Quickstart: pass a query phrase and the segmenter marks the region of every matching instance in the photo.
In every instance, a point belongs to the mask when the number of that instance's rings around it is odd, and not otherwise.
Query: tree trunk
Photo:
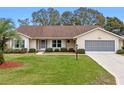
[[[4,63],[5,62],[4,58],[3,53],[0,53],[0,65]]]
[[[4,50],[5,38],[6,37],[1,38],[4,40],[1,40],[0,51],[0,65],[4,63],[5,62],[3,54]]]

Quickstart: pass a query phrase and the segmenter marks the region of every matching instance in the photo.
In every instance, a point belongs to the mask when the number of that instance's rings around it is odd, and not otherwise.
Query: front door
[[[40,40],[40,48],[41,50],[45,50],[46,48],[46,40]]]

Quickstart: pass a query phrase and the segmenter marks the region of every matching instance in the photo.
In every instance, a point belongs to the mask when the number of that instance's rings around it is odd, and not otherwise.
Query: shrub
[[[77,49],[77,53],[81,54],[85,54],[85,49]]]
[[[61,52],[67,52],[67,48],[61,48]]]
[[[115,52],[118,54],[124,54],[124,50],[122,49],[118,50]]]
[[[12,49],[12,53],[21,53],[21,49]]]
[[[21,53],[27,53],[27,48],[22,48],[21,51]]]
[[[8,53],[27,53],[27,48],[24,48],[20,49],[6,49],[5,48],[4,53],[10,54]]]
[[[123,49],[124,49],[124,46],[120,47]]]
[[[59,49],[55,49],[54,52],[59,52]]]
[[[13,53],[13,49],[6,49],[5,48],[4,53],[8,53],[6,54],[10,53]]]
[[[36,49],[34,48],[30,48],[29,51],[29,53],[35,53],[36,51]]]
[[[53,49],[51,48],[46,48],[45,52],[53,52]]]
[[[72,48],[68,48],[70,49],[67,51],[71,52],[75,52],[76,51]]]

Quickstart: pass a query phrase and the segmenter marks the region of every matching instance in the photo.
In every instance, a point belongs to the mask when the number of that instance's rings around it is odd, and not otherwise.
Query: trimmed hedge
[[[4,50],[4,54],[5,53],[9,54],[7,53],[13,53],[13,49],[8,49]]]
[[[60,52],[60,50],[59,49],[55,49],[54,52]]]
[[[36,51],[36,49],[34,48],[30,48],[29,51],[29,53],[35,53]]]
[[[77,49],[77,53],[81,54],[85,54],[85,49]]]
[[[4,53],[27,53],[27,48],[24,48],[20,49],[8,49],[4,50]]]
[[[121,50],[117,50],[116,53],[119,54],[124,54],[124,49],[119,49]]]
[[[67,52],[67,48],[61,48],[61,52]]]
[[[21,49],[14,49],[13,48],[12,53],[21,53]]]
[[[53,52],[53,49],[51,48],[46,48],[45,52]]]
[[[76,51],[72,48],[69,48],[68,52],[74,52]]]

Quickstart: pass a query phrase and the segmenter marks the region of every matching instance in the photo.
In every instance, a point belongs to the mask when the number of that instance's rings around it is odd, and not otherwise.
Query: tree
[[[78,25],[103,25],[105,20],[104,21],[104,16],[99,12],[95,10],[87,8],[80,8],[74,11],[74,15],[75,19],[74,17],[75,21],[75,24]]]
[[[18,19],[18,21],[21,26],[26,25],[30,25],[30,21],[27,17],[26,19]]]
[[[0,18],[0,64],[4,63],[4,58],[3,54],[6,43],[8,40],[13,38],[17,36],[18,38],[16,31],[15,32],[14,22],[13,24],[12,20],[3,18]]]
[[[48,10],[44,9],[41,9],[32,13],[32,19],[33,25],[43,25],[41,26],[50,25],[61,25],[59,24],[68,25],[74,25],[72,24],[79,25],[97,25],[104,26],[105,20],[105,18],[102,13],[99,12],[95,10],[88,8],[80,8],[74,11],[74,13],[69,11],[66,11],[61,14],[63,15],[60,15],[59,11],[55,10],[57,9],[51,8],[46,9]],[[27,20],[21,20],[21,23],[25,25],[27,25],[27,23],[28,25]]]
[[[116,17],[107,17],[106,20],[105,29],[109,31],[116,32],[114,33],[120,34],[122,30],[123,32],[124,30],[124,26],[123,22]],[[118,31],[113,31],[116,30]]]
[[[32,21],[34,25],[43,25],[41,26],[48,25],[56,25],[60,24],[60,15],[58,11],[53,8],[48,8],[47,10],[43,9],[40,10],[32,13]]]
[[[60,15],[58,11],[53,8],[48,8],[47,13],[48,11],[48,19],[49,25],[59,25],[60,23]]]
[[[48,14],[46,10],[44,9],[42,9],[38,11],[32,13],[32,19],[33,25],[40,25],[44,26],[49,24],[48,21]]]
[[[105,23],[105,17],[101,14],[102,15],[97,15],[96,17],[97,19],[97,23],[95,24],[103,27],[104,27]]]
[[[69,11],[66,11],[62,14],[61,19],[61,24],[66,25],[73,25],[74,23],[74,17],[73,13]]]

